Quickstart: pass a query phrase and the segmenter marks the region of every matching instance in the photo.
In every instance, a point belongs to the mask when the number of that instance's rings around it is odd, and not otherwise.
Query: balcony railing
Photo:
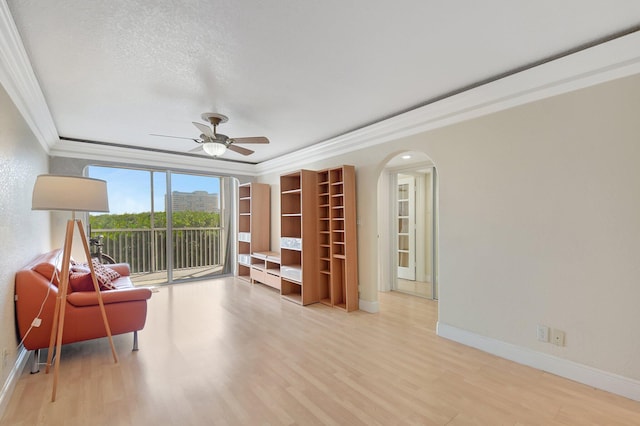
[[[110,255],[118,262],[129,263],[132,273],[143,273],[165,271],[168,265],[167,252],[167,228],[155,228],[153,229],[91,229],[91,238],[103,235],[103,253]],[[173,228],[171,237],[172,241],[173,269],[222,266],[224,262],[222,228],[218,227],[210,227],[206,228]]]

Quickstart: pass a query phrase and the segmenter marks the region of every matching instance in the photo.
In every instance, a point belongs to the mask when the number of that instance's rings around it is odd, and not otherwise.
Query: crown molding
[[[640,73],[640,33],[635,32],[618,38],[542,64],[437,101],[379,122],[286,155],[257,164],[256,168],[257,174],[280,173],[290,170],[293,165],[307,163],[310,158],[317,161],[428,131],[543,99],[624,77]]]
[[[53,145],[59,141],[57,130],[40,86],[12,17],[11,13],[5,0],[0,0],[0,82],[25,120],[38,141],[48,154]]]

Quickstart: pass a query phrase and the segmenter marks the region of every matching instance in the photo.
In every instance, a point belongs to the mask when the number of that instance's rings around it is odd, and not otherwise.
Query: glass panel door
[[[224,236],[221,220],[222,193],[221,188],[221,178],[187,174],[171,173],[170,179],[171,185],[170,201],[171,223],[171,239],[168,244],[171,253],[172,275],[172,281],[200,278],[222,274],[224,262],[224,252],[223,248]]]
[[[156,210],[157,206],[152,201],[155,193],[164,191],[165,186],[157,184],[150,171],[110,167],[90,166],[87,171],[89,176],[107,181],[110,212],[105,214],[93,213],[89,217],[91,239],[101,239],[103,252],[116,262],[124,262],[130,265],[132,282],[136,285],[149,285],[167,282],[167,269],[162,254],[163,244],[158,252],[157,237],[165,232],[166,224],[164,208]],[[96,250],[96,246],[92,246],[92,251]]]
[[[397,189],[397,222],[398,226],[397,241],[397,245],[398,249],[397,254],[398,278],[409,280],[415,280],[415,189],[414,178],[399,178]]]
[[[435,239],[437,228],[435,221],[435,168],[430,168],[412,171],[410,175],[405,173],[396,175],[396,190],[393,215],[396,229],[397,277],[392,288],[398,291],[433,299],[437,298],[435,276],[436,272],[436,250]]]

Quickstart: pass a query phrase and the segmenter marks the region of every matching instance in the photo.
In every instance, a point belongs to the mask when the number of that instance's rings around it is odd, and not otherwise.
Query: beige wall
[[[48,212],[31,211],[31,195],[36,176],[48,172],[48,161],[47,156],[29,129],[2,86],[0,88],[0,212],[0,390],[16,361],[18,341],[16,334],[14,306],[14,276],[16,271],[38,254],[50,249],[50,221]],[[6,348],[8,355],[4,360],[2,354]]]
[[[359,253],[361,300],[377,301],[377,181],[385,161],[404,150],[422,151],[435,161],[439,178],[439,244],[440,322],[494,339],[543,352],[634,379],[639,379],[640,325],[640,218],[640,77],[634,76],[501,112],[492,115],[322,161],[296,165],[300,168],[318,169],[341,164],[354,164],[357,169]],[[566,331],[566,347],[558,347],[536,341],[536,324],[543,324]],[[279,231],[278,175],[264,175],[259,181],[273,184],[272,247],[277,247]]]

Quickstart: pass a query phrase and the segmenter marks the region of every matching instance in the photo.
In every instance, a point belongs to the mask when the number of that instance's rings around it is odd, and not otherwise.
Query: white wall
[[[636,308],[640,295],[638,258],[640,254],[640,169],[637,165],[640,154],[640,121],[636,118],[640,107],[640,77],[634,77],[525,106],[439,132],[434,143],[450,143],[449,149],[434,155],[440,178],[440,322],[519,345],[551,353],[584,364],[640,380],[640,364],[634,361],[640,352],[640,311]],[[535,341],[535,326],[540,323],[566,331],[567,345],[561,348]]]
[[[640,184],[640,119],[640,77],[634,76],[559,96],[459,124],[413,136],[316,163],[299,164],[295,167],[316,169],[343,164],[356,165],[358,194],[360,298],[373,303],[377,302],[377,182],[384,163],[400,151],[409,150],[423,151],[435,162],[439,175],[439,243],[440,323],[634,379],[640,379],[640,308]],[[559,347],[536,341],[536,324],[544,324],[566,331],[566,347]],[[278,175],[260,176],[262,182],[273,184],[272,247],[276,247],[279,235]]]
[[[16,362],[18,341],[16,332],[14,304],[14,282],[15,272],[38,254],[50,249],[50,226],[49,213],[42,211],[31,211],[31,195],[36,176],[48,172],[48,158],[20,115],[2,86],[0,86],[0,262],[0,390]],[[9,355],[4,361],[1,352],[6,349]]]

